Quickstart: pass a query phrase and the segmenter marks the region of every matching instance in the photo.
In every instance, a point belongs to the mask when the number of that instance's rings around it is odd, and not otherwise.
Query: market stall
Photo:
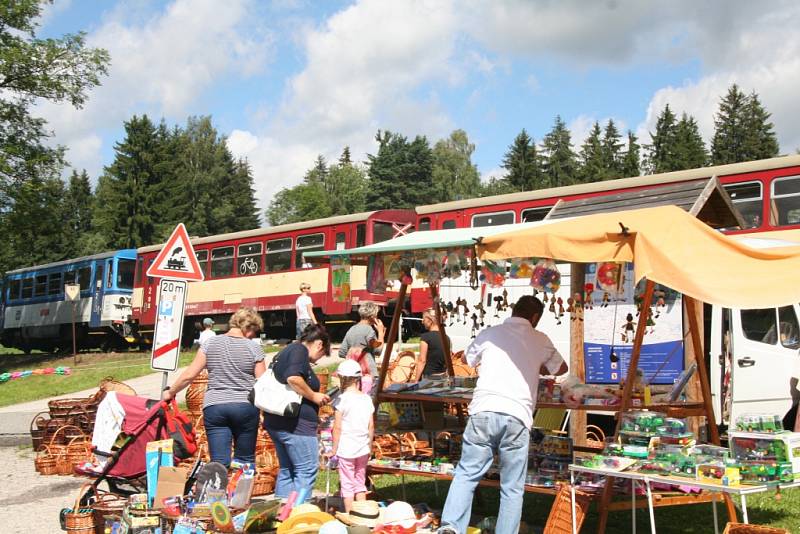
[[[755,308],[785,305],[800,300],[800,291],[793,283],[800,261],[798,248],[755,250],[720,234],[677,207],[660,207],[603,214],[558,221],[545,221],[507,228],[500,227],[443,231],[420,232],[361,249],[314,253],[320,256],[328,255],[344,264],[366,263],[369,267],[368,277],[374,288],[393,280],[401,283],[396,310],[401,310],[413,275],[427,282],[435,299],[437,284],[444,277],[469,269],[471,281],[502,284],[504,277],[529,276],[534,290],[553,298],[561,280],[556,261],[593,266],[624,273],[624,265],[629,265],[633,284],[640,283],[635,296],[638,317],[624,328],[632,343],[626,370],[619,366],[623,387],[616,403],[598,404],[590,394],[583,398],[588,402],[573,408],[579,410],[625,412],[633,406],[662,412],[671,418],[700,417],[713,421],[709,382],[704,363],[698,301],[736,308]],[[686,356],[695,359],[699,395],[695,402],[680,401],[681,389],[674,398],[659,400],[648,395],[635,396],[640,355],[648,329],[652,327],[653,309],[663,304],[656,287],[668,288],[681,295],[687,323]],[[469,403],[469,388],[450,379],[440,383],[383,388],[400,315],[394,314],[381,368],[379,401],[398,403],[405,401],[462,405]],[[573,276],[569,312],[577,326],[590,319],[591,300],[578,276]],[[447,476],[446,470],[437,469],[434,462],[393,461],[378,467],[384,472],[418,471]],[[571,345],[572,364],[584,359],[582,328],[575,327]],[[614,483],[610,479],[602,493],[600,531],[604,530]],[[566,408],[557,397],[548,402],[540,397],[537,407]],[[719,445],[719,436],[715,424],[709,425],[709,442]],[[572,370],[579,382],[585,378],[578,364]],[[728,498],[728,514],[734,519],[736,512]],[[615,286],[611,276],[606,292],[618,290]],[[679,497],[674,503],[685,504],[688,499]],[[661,499],[660,504],[670,504],[669,499]],[[764,278],[774,282],[765,286]]]

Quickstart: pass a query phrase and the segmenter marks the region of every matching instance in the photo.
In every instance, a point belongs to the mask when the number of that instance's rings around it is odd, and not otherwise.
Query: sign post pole
[[[66,300],[71,302],[72,341],[74,366],[78,364],[76,336],[76,308],[80,294],[80,284],[66,284],[64,288]]]

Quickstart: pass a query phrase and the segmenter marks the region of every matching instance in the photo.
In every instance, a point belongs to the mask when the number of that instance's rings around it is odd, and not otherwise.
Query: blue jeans
[[[287,431],[267,429],[275,447],[280,466],[276,480],[275,498],[287,498],[292,491],[298,491],[302,488],[309,488],[309,492],[314,489],[319,465],[319,444],[316,436],[298,435]]]
[[[234,459],[239,462],[254,463],[259,419],[259,409],[247,402],[235,402],[208,406],[203,409],[203,420],[207,437],[211,461],[220,463],[228,467],[231,462],[231,442],[234,441]]]
[[[474,491],[477,485],[492,464],[494,453],[500,457],[501,496],[495,531],[496,534],[516,534],[519,530],[523,501],[525,479],[527,468],[530,431],[520,420],[506,414],[491,412],[480,412],[470,417],[463,435],[462,455],[455,471],[442,514],[442,526],[452,528],[460,534],[466,533],[470,518]]]
[[[296,339],[299,340],[305,328],[313,322],[309,319],[296,319]]]

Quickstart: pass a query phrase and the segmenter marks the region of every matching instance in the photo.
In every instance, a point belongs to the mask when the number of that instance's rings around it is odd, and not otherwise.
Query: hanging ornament
[[[492,287],[503,287],[505,280],[505,262],[495,262],[491,260],[484,260],[481,270],[481,281]]]
[[[659,317],[661,312],[666,306],[665,298],[666,294],[665,291],[659,288],[654,291],[653,296],[656,301],[655,310],[655,318]]]
[[[565,312],[563,299],[560,297],[557,298],[558,310],[559,308],[558,317],[560,318],[564,316]]]
[[[596,273],[595,282],[598,289],[614,294],[618,294],[623,291],[624,285],[624,276],[625,264],[616,262],[603,262],[596,265]]]
[[[554,261],[549,259],[543,259],[538,262],[534,268],[530,280],[530,285],[543,292],[553,294],[557,292],[560,287],[561,281],[561,276]]]
[[[594,289],[594,284],[590,283],[586,283],[584,287],[584,296],[583,301],[585,309],[593,309],[592,300],[593,302],[592,296]]]
[[[636,323],[632,314],[628,312],[625,322],[622,327],[621,339],[623,343],[628,343],[629,339],[633,341],[634,332],[635,332]]]
[[[515,258],[509,260],[509,278],[514,279],[526,279],[530,277],[533,269],[531,260],[524,258]]]

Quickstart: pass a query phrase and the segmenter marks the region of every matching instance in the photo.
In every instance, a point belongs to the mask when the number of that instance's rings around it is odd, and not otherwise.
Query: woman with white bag
[[[319,462],[319,449],[317,436],[319,407],[329,402],[329,396],[319,392],[320,382],[310,365],[329,353],[330,345],[329,335],[323,326],[318,324],[310,324],[301,334],[299,342],[290,344],[276,355],[271,366],[271,370],[277,382],[288,387],[301,397],[299,409],[296,414],[280,415],[264,410],[264,426],[274,443],[280,466],[276,481],[275,494],[276,498],[287,498],[292,491],[299,491],[304,488],[311,492],[316,480]]]

